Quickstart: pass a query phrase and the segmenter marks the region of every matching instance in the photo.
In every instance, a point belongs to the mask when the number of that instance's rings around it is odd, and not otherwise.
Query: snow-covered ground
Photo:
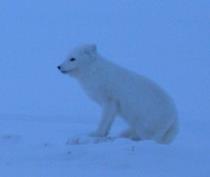
[[[0,137],[0,177],[97,177],[101,176],[116,177],[210,177],[210,71],[210,35],[209,30],[210,0],[178,0],[174,1],[144,0],[121,0],[117,1],[109,0],[104,1],[92,0],[88,1],[78,0],[65,1],[37,0],[27,0],[11,1],[0,1]],[[174,99],[178,109],[180,124],[180,132],[175,141],[170,145],[159,145],[150,141],[136,142],[120,138],[104,140],[88,139],[87,134],[95,129],[100,116],[100,109],[88,99],[75,81],[62,75],[57,71],[56,66],[63,61],[70,49],[78,44],[95,41],[101,54],[114,62],[134,71],[145,75],[159,83]],[[114,125],[110,137],[116,137],[126,126],[119,119]],[[78,144],[81,139],[82,143]]]
[[[71,176],[78,177],[87,176],[85,177],[102,176],[130,176],[137,177],[141,176],[148,177],[158,176],[163,177],[180,177],[184,176],[197,177],[206,177],[210,172],[209,164],[210,160],[210,155],[209,153],[210,145],[207,134],[204,138],[201,133],[205,127],[206,122],[198,122],[199,132],[189,127],[185,132],[185,137],[179,136],[175,142],[168,146],[162,145],[158,145],[152,142],[135,142],[124,139],[109,140],[104,142],[96,143],[91,142],[84,144],[66,144],[67,140],[79,135],[84,139],[88,139],[85,134],[93,129],[93,125],[84,124],[81,122],[69,122],[62,120],[52,120],[41,117],[19,116],[10,116],[2,115],[0,121],[1,128],[0,133],[0,162],[1,176],[4,177],[67,177]]]

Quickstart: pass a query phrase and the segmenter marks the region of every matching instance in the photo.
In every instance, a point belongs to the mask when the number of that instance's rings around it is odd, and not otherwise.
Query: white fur
[[[89,97],[98,103],[102,108],[102,118],[97,130],[91,135],[98,136],[106,136],[111,128],[114,118],[118,115],[124,119],[128,124],[130,128],[126,132],[122,133],[122,136],[138,140],[155,140],[156,142],[165,144],[169,143],[174,139],[178,129],[178,126],[176,110],[172,99],[167,95],[165,91],[152,81],[143,76],[127,70],[119,66],[114,64],[100,56],[98,53],[95,45],[84,45],[77,48],[73,51],[68,59],[61,64],[59,69],[64,73],[68,74],[76,78],[84,89]],[[71,58],[75,58],[75,61],[70,61]]]

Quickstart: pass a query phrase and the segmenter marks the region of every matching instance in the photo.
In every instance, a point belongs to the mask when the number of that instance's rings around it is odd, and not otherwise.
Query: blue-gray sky
[[[92,0],[88,1],[76,0],[43,1],[21,0],[17,1],[7,0],[1,0],[0,6],[0,113],[13,114],[19,113],[23,114],[54,115],[68,115],[74,113],[79,116],[80,113],[87,112],[91,115],[97,107],[89,101],[75,81],[62,75],[56,70],[56,66],[64,60],[71,48],[81,43],[96,43],[100,52],[109,59],[121,65],[137,72],[142,73],[153,79],[164,87],[174,98],[177,103],[180,110],[185,109],[185,105],[192,105],[186,107],[192,111],[199,108],[204,115],[209,113],[207,106],[210,101],[209,95],[210,81],[210,2],[207,0],[178,0],[174,1],[162,0],[122,0],[116,1],[110,0],[102,1]]]

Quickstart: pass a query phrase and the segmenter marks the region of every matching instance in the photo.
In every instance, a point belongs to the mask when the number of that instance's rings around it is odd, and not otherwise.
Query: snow
[[[190,139],[193,129],[188,129],[186,135],[189,139],[180,136],[174,143],[168,146],[162,145],[158,145],[150,141],[138,142],[119,138],[112,141],[112,140],[96,143],[91,142],[83,144],[66,144],[67,140],[76,136],[85,138],[85,134],[93,128],[93,125],[84,124],[76,122],[72,122],[68,124],[64,121],[56,121],[46,120],[42,117],[35,117],[25,116],[1,116],[0,124],[1,126],[0,135],[0,145],[1,159],[0,163],[1,175],[5,177],[11,177],[15,176],[26,177],[34,177],[49,176],[54,177],[61,176],[65,177],[72,176],[76,177],[85,176],[89,177],[96,176],[145,176],[159,176],[163,177],[172,176],[190,176],[194,177],[205,176],[210,173],[209,164],[210,158],[208,152],[210,147],[210,143],[206,141],[204,137],[195,143],[194,139],[201,136],[199,133],[193,133],[194,138]],[[116,125],[116,127],[121,128]]]
[[[0,171],[0,177],[83,177],[107,176],[158,177],[207,177],[210,173],[210,143],[209,139],[210,129],[210,69],[209,30],[210,2],[206,0],[199,1],[195,0],[160,1],[156,0],[106,1],[89,1],[73,0],[68,2],[64,0],[56,1],[31,1],[22,0],[18,1],[0,1],[0,46],[1,50],[0,61]],[[159,83],[174,99],[178,109],[180,122],[180,132],[174,143],[168,146],[160,145],[149,141],[137,142],[116,137],[125,127],[124,123],[119,120],[114,124],[109,140],[97,140],[89,138],[87,134],[95,129],[100,117],[100,109],[88,99],[75,81],[62,75],[57,71],[56,66],[63,61],[71,48],[82,42],[96,42],[100,53],[117,64],[145,75]]]

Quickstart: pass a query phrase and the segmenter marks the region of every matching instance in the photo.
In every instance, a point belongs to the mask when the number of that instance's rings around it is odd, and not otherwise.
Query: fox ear
[[[97,48],[96,44],[90,44],[86,46],[84,52],[87,54],[91,55],[96,53],[97,52]]]

